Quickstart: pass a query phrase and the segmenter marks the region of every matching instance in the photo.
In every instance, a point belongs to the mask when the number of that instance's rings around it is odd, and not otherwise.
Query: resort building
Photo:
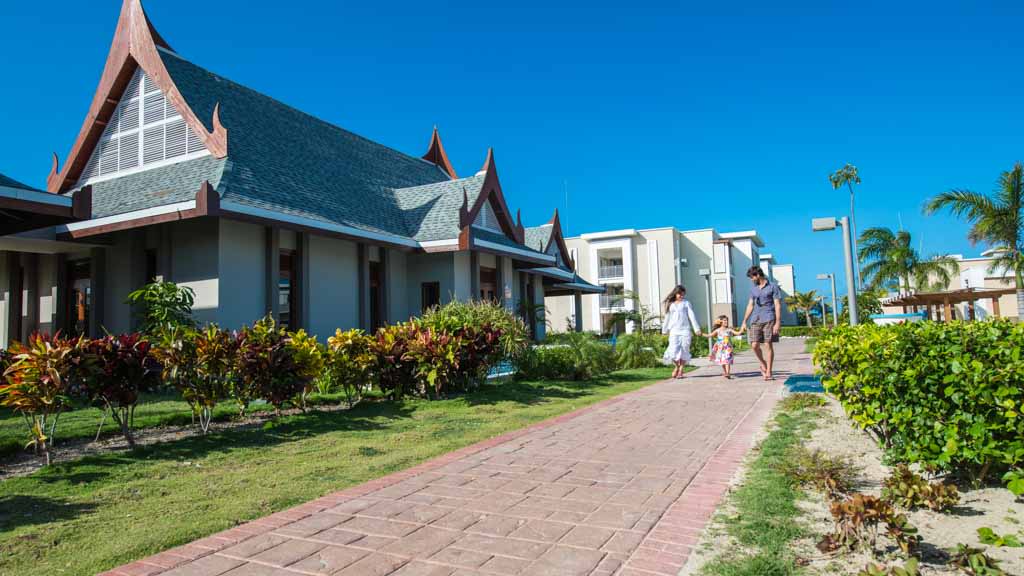
[[[344,130],[205,69],[176,52],[150,23],[139,0],[124,0],[107,60],[87,115],[62,165],[55,154],[46,192],[0,177],[0,346],[38,330],[93,334],[131,330],[138,321],[126,298],[130,292],[155,279],[169,280],[194,289],[196,318],[233,329],[269,313],[291,329],[301,327],[324,338],[339,328],[361,327],[368,330],[419,314],[423,309],[454,299],[493,299],[527,316],[536,336],[543,337],[546,321],[542,314],[526,314],[550,294],[576,298],[603,290],[577,277],[556,217],[529,233],[506,202],[493,151],[488,150],[480,171],[459,178],[449,161],[436,127],[422,156],[409,155]]]
[[[587,233],[565,240],[579,276],[606,289],[603,294],[582,296],[582,307],[578,310],[568,299],[553,295],[545,301],[552,328],[559,331],[579,324],[586,331],[625,333],[634,331],[633,323],[622,320],[621,311],[638,311],[642,307],[659,317],[662,300],[677,283],[685,285],[699,321],[706,326],[711,316],[727,315],[734,324],[741,320],[752,286],[745,273],[754,264],[762,265],[764,261],[760,252],[765,244],[755,231],[720,233],[712,228],[684,231],[671,227],[638,230],[632,229]],[[793,266],[773,264],[771,271],[780,271],[783,278],[774,277],[784,291],[794,291]],[[783,306],[783,323],[795,323],[795,316]]]

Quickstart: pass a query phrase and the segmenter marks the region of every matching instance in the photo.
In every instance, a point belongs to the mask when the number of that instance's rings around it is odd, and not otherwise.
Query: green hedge
[[[780,336],[785,337],[806,337],[815,336],[819,334],[822,328],[818,327],[796,326],[783,326],[780,330]]]
[[[995,472],[1024,465],[1024,372],[1024,325],[1003,321],[990,322],[914,323],[890,326],[862,325],[854,327],[844,326],[821,333],[813,353],[826,389],[840,400],[852,419],[876,437],[894,462],[920,463],[926,467],[967,473],[980,482]]]
[[[532,347],[520,360],[518,374],[521,378],[543,380],[584,380],[610,373],[616,369],[616,358],[611,346],[596,339],[593,335],[585,333],[566,333],[557,344],[549,344]]]

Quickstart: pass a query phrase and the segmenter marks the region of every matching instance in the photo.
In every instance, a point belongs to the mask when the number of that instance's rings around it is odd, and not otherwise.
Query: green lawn
[[[238,429],[139,449],[133,452],[88,457],[72,463],[58,464],[30,476],[0,482],[0,575],[92,574],[416,464],[427,459],[476,442],[667,378],[668,368],[623,371],[588,383],[518,382],[490,385],[469,396],[439,401],[367,402],[345,412],[312,412],[286,417],[257,429]]]
[[[135,413],[135,429],[174,425],[189,425],[192,421],[190,408],[177,392],[170,391],[161,393],[143,395]],[[102,419],[101,408],[86,406],[62,413],[59,418],[55,436],[58,447],[63,442],[70,440],[94,439]],[[30,437],[24,417],[8,409],[0,409],[0,458],[23,450]],[[231,400],[216,406],[213,421],[226,421],[238,415],[238,406]],[[120,429],[109,416],[104,422],[101,437],[120,436]],[[315,394],[310,396],[309,403],[314,405],[326,402],[340,402],[344,395],[319,396]],[[262,403],[256,403],[249,408],[249,412],[272,411],[272,407]]]

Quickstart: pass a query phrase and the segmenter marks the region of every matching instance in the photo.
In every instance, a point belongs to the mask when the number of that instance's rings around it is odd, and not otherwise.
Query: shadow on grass
[[[153,462],[197,460],[212,454],[218,454],[251,447],[267,447],[297,441],[322,434],[343,431],[362,432],[386,429],[391,421],[409,418],[416,408],[408,403],[368,402],[359,404],[351,410],[327,412],[310,411],[216,432],[203,436],[196,436],[139,447],[131,451],[115,452],[87,456],[71,462],[53,464],[32,476],[32,480],[50,484],[64,483],[73,484],[102,480],[117,470],[119,466],[127,466],[134,462],[144,460]]]
[[[72,503],[57,499],[20,494],[8,496],[0,496],[0,534],[20,527],[73,519],[82,514],[91,512],[93,508],[91,504]]]

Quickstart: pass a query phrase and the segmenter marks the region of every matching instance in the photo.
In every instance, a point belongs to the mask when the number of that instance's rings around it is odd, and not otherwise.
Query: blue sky
[[[779,260],[796,264],[798,289],[826,288],[814,275],[842,269],[840,236],[810,233],[810,218],[847,212],[848,195],[831,190],[827,175],[847,162],[858,165],[864,182],[858,189],[858,227],[904,225],[922,242],[924,253],[979,253],[964,240],[966,226],[947,217],[923,217],[919,207],[928,196],[954,186],[990,192],[999,173],[1024,157],[1022,5],[1011,2],[678,3],[566,2],[304,2],[148,0],[145,7],[158,30],[179,53],[203,66],[369,138],[415,155],[424,152],[432,125],[439,125],[450,158],[461,175],[476,171],[493,145],[506,196],[528,225],[546,221],[558,205],[569,233],[631,227],[757,229]],[[0,67],[4,79],[0,97],[0,171],[42,188],[52,150],[65,157],[81,125],[100,74],[119,9],[119,0],[56,1],[43,3],[7,2],[0,5]]]

